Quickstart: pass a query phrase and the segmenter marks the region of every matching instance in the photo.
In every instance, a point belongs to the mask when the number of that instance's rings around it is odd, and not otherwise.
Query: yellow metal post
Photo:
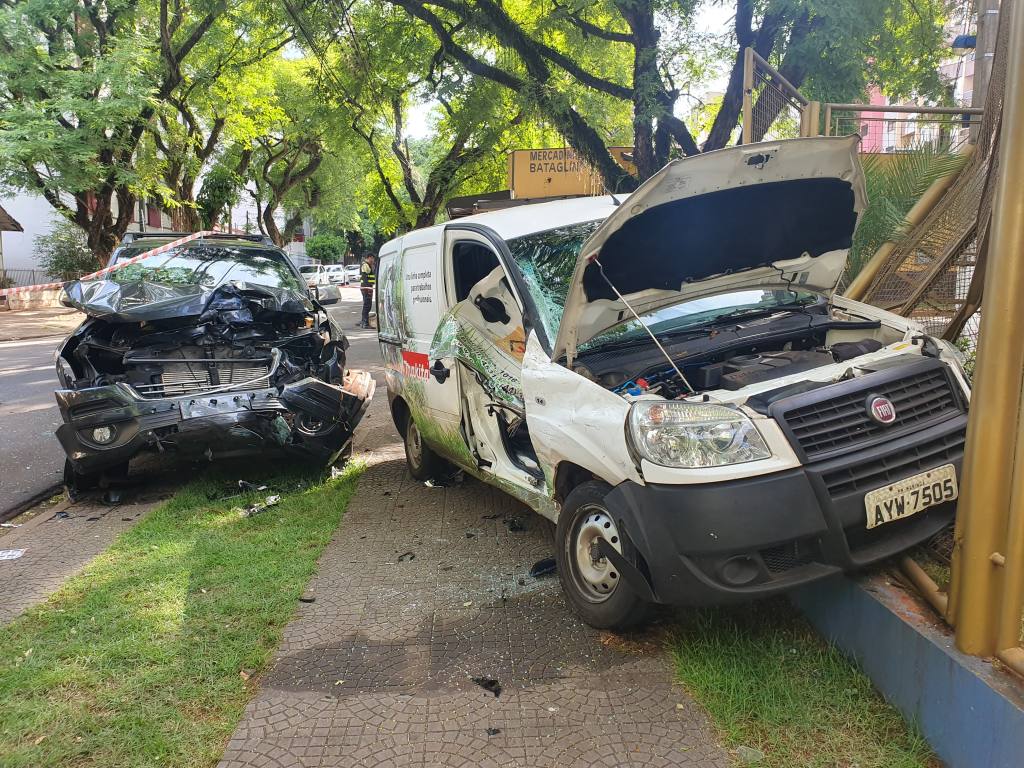
[[[748,46],[744,50],[743,89],[742,112],[742,143],[746,145],[752,142],[752,104],[754,53],[753,48]]]
[[[1020,85],[1024,73],[1024,5],[1014,3],[1007,52],[1008,63],[999,152],[999,177],[996,185],[983,306],[984,321],[979,339],[955,542],[951,602],[955,617],[957,647],[967,653],[987,656],[1019,644],[1021,579],[1024,569],[1024,510],[1024,402],[1024,257],[1024,93]],[[1011,575],[1018,583],[1010,585]]]
[[[824,132],[824,136],[831,136],[832,108],[831,103],[826,103],[825,107]]]

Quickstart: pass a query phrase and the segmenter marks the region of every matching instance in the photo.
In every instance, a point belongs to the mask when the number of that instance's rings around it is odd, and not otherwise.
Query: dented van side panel
[[[528,425],[535,450],[545,471],[554,474],[562,462],[570,462],[591,472],[597,477],[613,485],[629,480],[639,483],[644,482],[634,463],[623,459],[631,455],[625,434],[629,403],[621,397],[566,368],[550,361],[540,344],[535,333],[531,333],[527,345],[523,368],[523,387]]]

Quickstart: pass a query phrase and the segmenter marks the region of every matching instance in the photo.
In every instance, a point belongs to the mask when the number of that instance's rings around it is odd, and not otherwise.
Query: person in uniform
[[[372,305],[376,280],[375,257],[372,253],[365,257],[360,268],[360,289],[362,293],[362,315],[359,328],[370,329],[369,317]]]

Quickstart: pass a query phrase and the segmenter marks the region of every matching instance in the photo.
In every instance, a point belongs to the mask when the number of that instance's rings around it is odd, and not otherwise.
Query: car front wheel
[[[422,482],[441,479],[451,468],[447,461],[434,452],[424,440],[422,435],[411,414],[407,414],[404,432],[404,445],[408,468],[411,476],[415,479]]]
[[[611,487],[599,481],[588,481],[576,487],[567,497],[560,514],[556,532],[556,559],[560,583],[570,605],[583,621],[595,628],[621,630],[636,626],[647,619],[652,605],[638,596],[624,580],[612,562],[601,554],[599,546],[602,539],[629,560],[633,556],[620,536],[617,526],[604,501]]]

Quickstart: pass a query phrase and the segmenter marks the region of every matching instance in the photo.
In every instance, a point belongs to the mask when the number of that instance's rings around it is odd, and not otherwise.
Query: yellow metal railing
[[[742,114],[742,144],[748,144],[761,141],[817,135],[819,119],[818,102],[809,101],[790,82],[751,47],[744,49],[744,68]]]
[[[1024,88],[1024,8],[1017,2],[1010,7],[1009,32],[1005,53],[1008,57],[998,155],[999,170],[993,204],[983,302],[984,323],[979,336],[953,556],[953,565],[948,615],[954,624],[957,648],[972,655],[994,656],[1024,675],[1024,651],[1020,649],[1022,613],[1024,609],[1024,257]]]

